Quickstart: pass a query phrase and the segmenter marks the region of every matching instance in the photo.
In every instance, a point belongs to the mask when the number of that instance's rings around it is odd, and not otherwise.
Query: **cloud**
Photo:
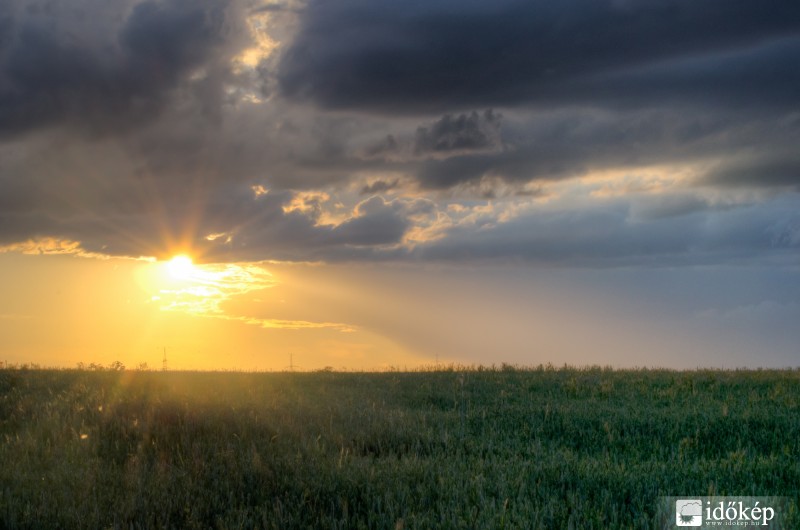
[[[499,147],[500,141],[499,133],[501,117],[490,109],[479,115],[477,112],[455,116],[447,114],[429,127],[419,127],[416,132],[413,151],[416,155],[431,154],[431,155],[469,152],[489,150]]]
[[[372,195],[389,191],[397,188],[400,184],[399,179],[393,179],[390,181],[379,179],[363,186],[360,191],[360,194],[365,195]]]
[[[337,220],[329,217],[330,198],[324,195],[310,196],[300,193],[271,193],[254,199],[240,218],[239,224],[231,228],[229,241],[221,238],[203,242],[203,247],[197,250],[211,260],[259,260],[268,255],[271,259],[298,261],[324,260],[340,252],[357,256],[360,249],[379,249],[398,246],[412,226],[414,218],[431,207],[427,201],[413,199],[397,199],[388,201],[379,196],[373,196],[358,203],[352,211],[346,213]]]
[[[546,1],[456,2],[449,0],[403,3],[352,0],[333,3],[313,1],[303,15],[300,30],[284,54],[278,72],[281,91],[285,96],[330,108],[373,109],[385,112],[424,111],[519,104],[585,103],[645,106],[668,93],[688,104],[694,97],[706,102],[760,102],[763,94],[780,95],[783,102],[794,100],[799,78],[791,69],[773,67],[799,55],[793,39],[800,27],[800,7],[787,0],[767,6],[744,1],[621,2],[617,0],[574,0],[555,4]]]
[[[730,187],[781,188],[792,188],[796,190],[800,188],[800,159],[795,152],[787,153],[777,152],[731,160],[721,164],[708,172],[703,179],[706,183]]]
[[[640,198],[633,203],[630,210],[630,215],[631,219],[644,221],[651,221],[689,215],[698,212],[703,212],[712,208],[707,200],[702,197],[687,194],[677,195],[668,195],[656,194],[656,195]]]
[[[658,215],[642,216],[630,200],[615,200],[579,208],[530,208],[504,220],[498,212],[493,212],[477,227],[472,223],[454,223],[438,240],[416,246],[410,253],[417,259],[448,262],[481,261],[527,262],[553,266],[598,267],[640,266],[677,266],[749,262],[763,260],[768,256],[777,262],[790,263],[795,259],[799,250],[797,232],[800,220],[796,212],[800,199],[797,195],[763,203],[718,207],[693,203],[689,207],[669,208],[669,216],[656,210]]]
[[[36,240],[32,239],[11,244],[0,246],[0,253],[15,252],[31,255],[74,255],[82,257],[101,257],[83,250],[79,241],[61,240],[53,238],[41,238]]]
[[[153,119],[171,102],[176,88],[201,68],[214,69],[223,47],[237,41],[226,32],[237,24],[235,11],[214,0],[191,2],[181,0],[145,1],[134,4],[124,1],[103,3],[86,0],[41,10],[34,4],[19,7],[13,15],[3,18],[3,39],[0,57],[0,134],[9,136],[53,125],[67,125],[94,134],[108,134],[140,125]]]
[[[378,196],[374,196],[357,205],[353,216],[331,230],[334,240],[343,244],[360,246],[383,245],[399,243],[411,224],[406,217],[407,204],[400,201],[394,201],[388,202]]]
[[[537,181],[557,181],[584,176],[601,171],[627,168],[633,173],[646,166],[658,166],[678,172],[693,166],[699,184],[722,186],[747,183],[751,187],[773,188],[789,184],[799,167],[793,148],[800,139],[800,123],[795,112],[788,110],[783,114],[756,113],[745,110],[720,112],[712,108],[698,109],[690,112],[666,106],[658,109],[612,110],[557,108],[547,111],[517,111],[514,116],[504,118],[499,141],[503,149],[453,153],[420,161],[408,170],[424,189],[447,189],[489,177],[498,177],[507,183],[525,183]],[[756,164],[763,165],[769,174],[736,175],[736,171]]]
[[[403,164],[412,169],[416,162],[431,159],[445,159],[451,157],[502,151],[503,146],[501,132],[502,115],[488,108],[480,113],[445,114],[437,120],[419,125],[413,133],[406,131],[391,133],[356,150],[356,157],[370,161],[374,164],[386,163]]]
[[[798,74],[792,66],[800,56],[800,8],[783,0],[766,7],[749,2],[712,0],[678,2],[602,0],[398,3],[351,0],[286,4],[174,0],[80,0],[44,5],[6,2],[0,9],[0,246],[22,249],[41,241],[71,242],[94,255],[159,256],[190,250],[202,261],[281,260],[313,261],[508,260],[553,264],[702,263],[745,256],[763,260],[796,252],[794,218],[786,208],[796,202],[800,124],[797,111]]]

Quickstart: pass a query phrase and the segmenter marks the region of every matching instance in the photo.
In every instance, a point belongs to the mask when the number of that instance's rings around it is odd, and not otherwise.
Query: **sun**
[[[166,267],[169,274],[175,279],[185,279],[189,278],[194,274],[196,269],[191,258],[186,255],[177,255],[167,262]]]

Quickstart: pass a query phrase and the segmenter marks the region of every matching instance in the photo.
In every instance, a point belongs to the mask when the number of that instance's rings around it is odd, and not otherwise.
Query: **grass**
[[[777,495],[789,497],[787,528],[799,527],[800,467],[800,371],[690,371],[518,368],[474,369],[405,373],[215,373],[59,370],[0,370],[0,528],[539,528],[662,528],[664,522],[657,513],[659,495]]]

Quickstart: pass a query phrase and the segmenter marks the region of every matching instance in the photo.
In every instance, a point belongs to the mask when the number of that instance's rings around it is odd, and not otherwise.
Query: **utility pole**
[[[294,372],[296,368],[302,369],[302,366],[298,366],[294,364],[293,357],[293,353],[289,352],[289,365],[282,368],[282,370],[287,370],[291,372]]]
[[[162,369],[162,371],[167,371],[168,367],[167,360],[166,352],[166,348],[164,346],[163,350]]]

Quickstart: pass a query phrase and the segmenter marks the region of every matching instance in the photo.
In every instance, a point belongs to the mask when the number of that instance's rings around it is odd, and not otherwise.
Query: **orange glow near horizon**
[[[292,353],[295,366],[306,371],[324,367],[367,369],[399,364],[418,365],[427,362],[380,332],[361,325],[358,316],[341,309],[354,293],[333,291],[305,274],[317,268],[285,265],[254,263],[194,263],[187,254],[160,261],[115,258],[99,259],[76,258],[74,254],[33,255],[20,252],[0,252],[0,263],[7,273],[0,278],[0,337],[0,362],[20,365],[31,362],[51,367],[73,367],[78,363],[108,365],[118,360],[130,368],[146,362],[150,367],[159,366],[166,348],[171,369],[284,369]]]
[[[73,254],[31,254],[20,251],[0,253],[0,265],[6,273],[0,277],[0,362],[20,365],[30,362],[55,367],[74,367],[77,363],[109,365],[118,360],[130,368],[146,362],[150,367],[159,367],[166,348],[171,369],[285,369],[291,363],[298,370],[312,370],[329,366],[338,369],[370,369],[429,366],[434,362],[542,364],[556,359],[561,363],[627,366],[642,359],[629,352],[648,351],[652,359],[674,357],[676,366],[693,366],[696,350],[727,355],[731,364],[746,359],[747,343],[739,350],[695,329],[677,341],[673,332],[674,317],[668,315],[664,321],[642,318],[640,305],[571,283],[558,275],[538,272],[536,276],[509,269],[515,276],[483,277],[472,271],[455,271],[451,268],[417,270],[395,267],[244,262],[240,263],[193,263],[185,259],[160,261],[77,257]],[[575,322],[580,322],[582,333],[575,333]]]

